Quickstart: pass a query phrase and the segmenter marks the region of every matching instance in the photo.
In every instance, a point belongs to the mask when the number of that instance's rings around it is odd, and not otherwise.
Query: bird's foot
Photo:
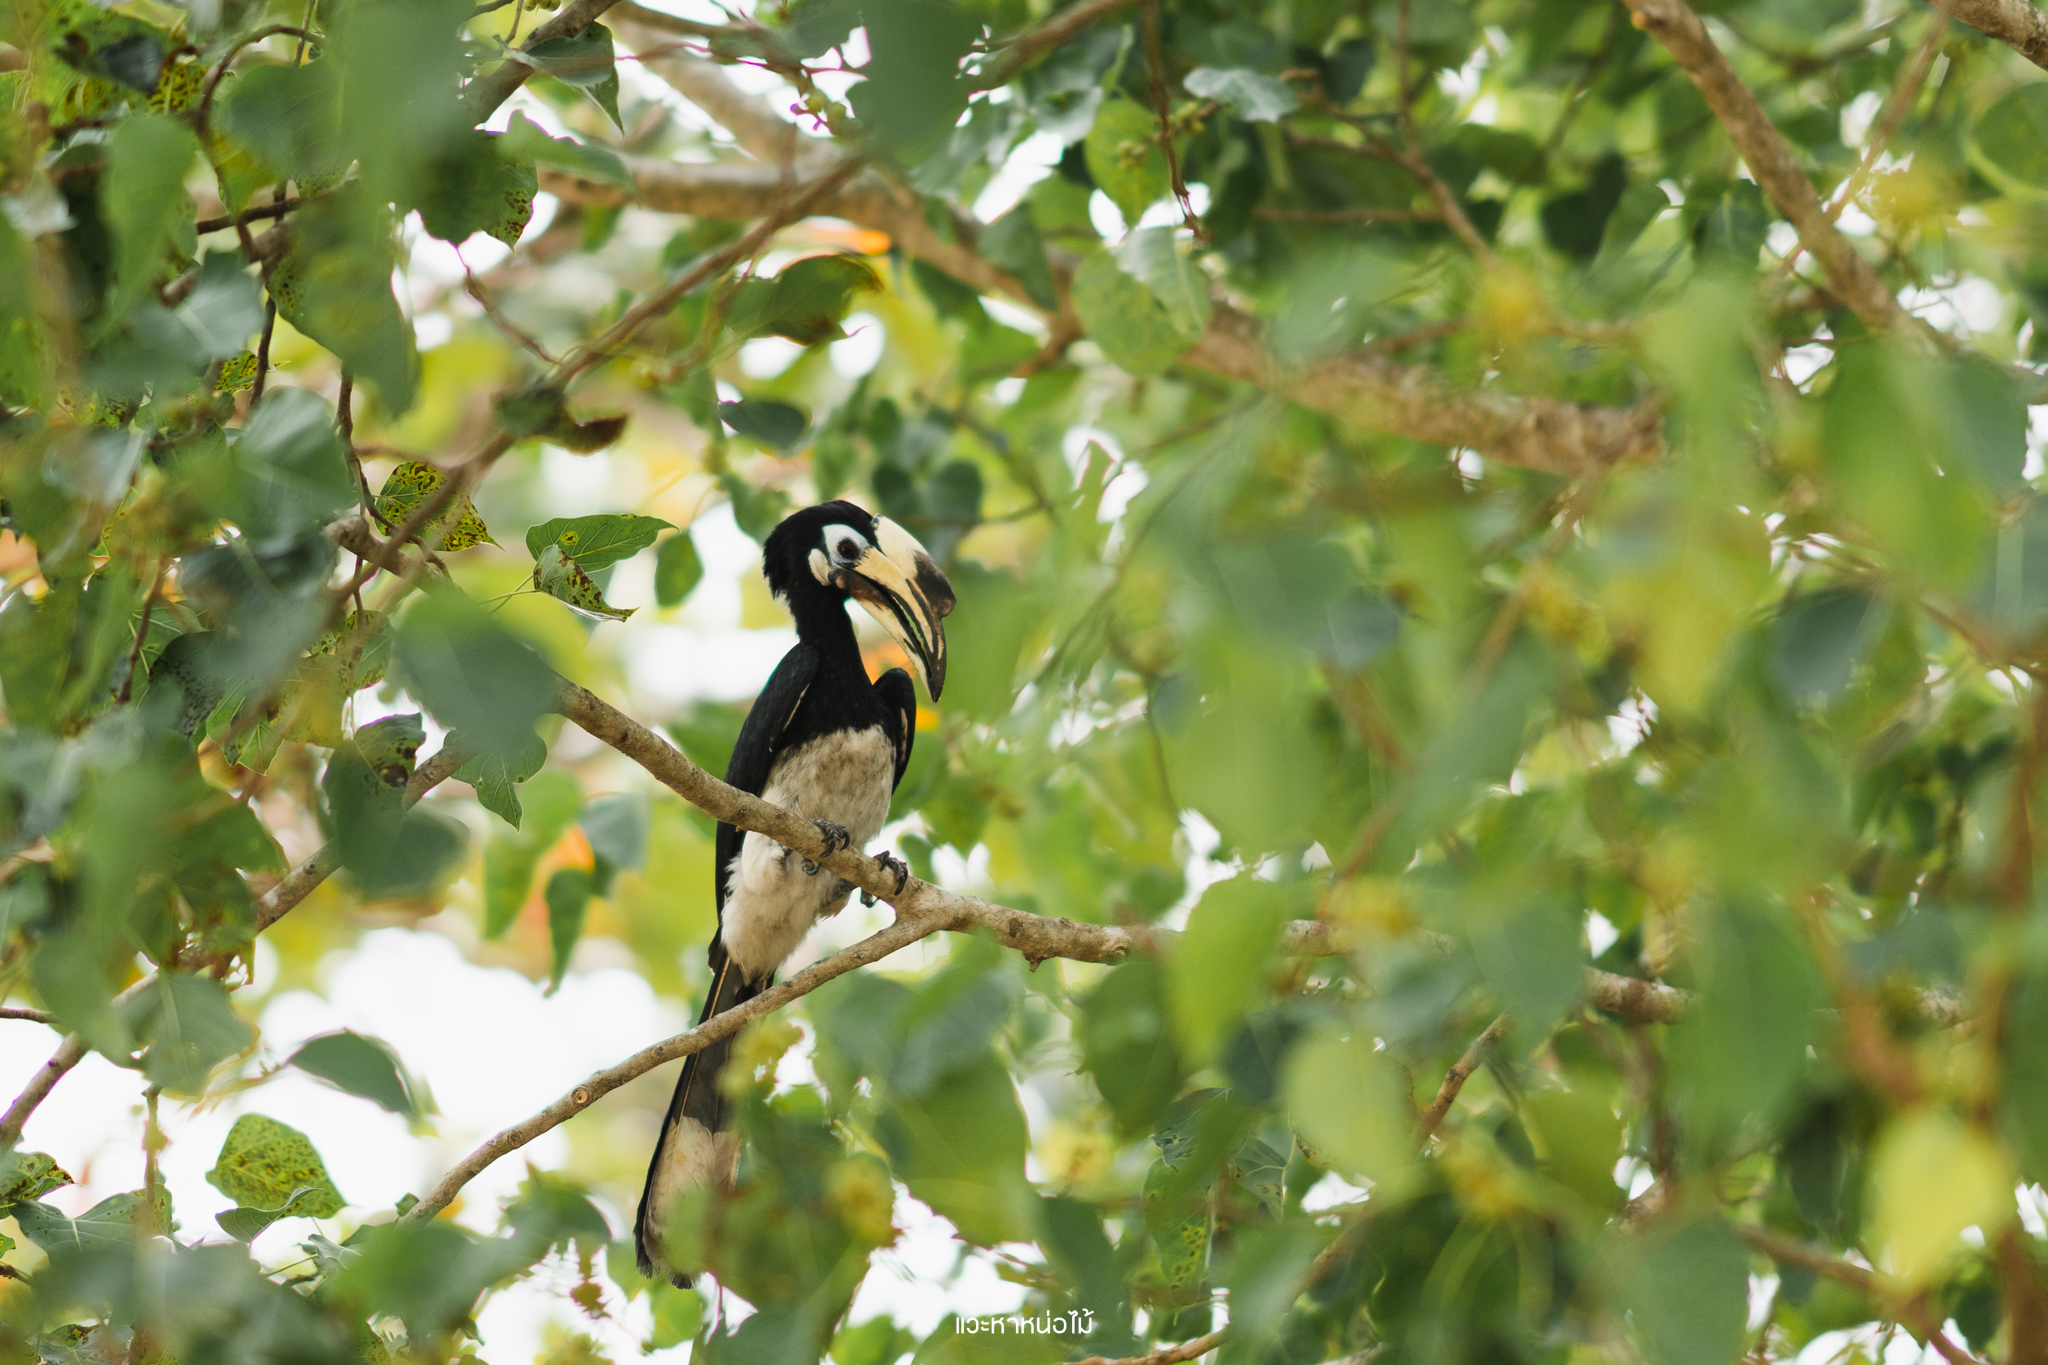
[[[877,861],[896,874],[897,881],[895,893],[900,896],[906,887],[912,871],[907,863],[887,851],[877,856]],[[861,897],[863,905],[870,908],[876,904],[877,897],[870,893],[863,892]]]
[[[819,817],[811,822],[825,839],[827,856],[849,846],[851,842],[850,832],[843,826]],[[806,858],[803,863],[803,869],[806,875],[816,875],[821,866],[817,861]]]

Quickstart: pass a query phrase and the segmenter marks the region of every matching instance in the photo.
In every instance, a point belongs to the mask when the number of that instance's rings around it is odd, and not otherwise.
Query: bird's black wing
[[[714,1084],[698,1085],[699,1077],[716,1077],[724,1068],[733,1042],[729,1036],[686,1058],[652,1156],[648,1176],[634,1224],[638,1263],[644,1275],[666,1274],[678,1287],[689,1287],[691,1276],[671,1272],[661,1265],[655,1196],[658,1175],[665,1163],[687,1164],[669,1148],[679,1120],[692,1120],[713,1137],[725,1133],[725,1102]],[[818,673],[821,658],[815,649],[800,643],[785,656],[764,687],[744,723],[724,778],[729,785],[761,796],[785,730]],[[711,979],[699,1023],[732,1008],[766,989],[768,980],[747,981],[728,956],[720,935],[715,932],[707,948]],[[729,887],[730,867],[740,850],[744,832],[721,821],[716,834],[715,896],[721,923]]]
[[[729,785],[756,796],[763,794],[782,734],[816,677],[820,666],[820,654],[814,647],[799,643],[786,654],[763,688],[744,722],[724,778]],[[721,916],[727,897],[731,863],[740,850],[744,832],[723,821],[717,825],[715,845],[715,901]]]
[[[895,755],[893,787],[902,781],[911,757],[915,737],[917,706],[914,685],[906,670],[895,668],[887,671],[873,685],[884,706],[884,729],[891,741]]]

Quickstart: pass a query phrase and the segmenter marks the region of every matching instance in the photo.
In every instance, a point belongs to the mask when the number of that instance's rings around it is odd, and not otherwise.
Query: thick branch
[[[508,59],[469,83],[461,94],[471,124],[481,124],[534,73],[534,68],[516,59]],[[533,31],[521,49],[530,50],[551,39],[577,35],[613,7],[617,0],[572,0],[556,16]]]
[[[1006,83],[1036,58],[1065,44],[1105,17],[1131,4],[1134,0],[1079,0],[1035,27],[999,46],[994,57],[973,77],[975,89],[991,89]]]
[[[1987,36],[2010,46],[2035,65],[2048,69],[2048,16],[2026,0],[1938,0],[1938,7]]]
[[[698,36],[703,26],[624,0],[612,9],[608,26],[638,54],[642,67],[662,79],[733,136],[736,143],[750,155],[771,166],[813,161],[833,154],[829,143],[805,136],[796,125],[778,115],[762,101],[736,87],[717,63],[683,50],[672,40],[677,36]]]
[[[1683,0],[1626,0],[1638,27],[1650,31],[1687,73],[1731,138],[1752,174],[1797,230],[1802,247],[1820,263],[1835,293],[1868,325],[1879,330],[1890,328],[1906,316],[1892,293],[1828,217],[1819,196],[1783,136],[1774,127],[1755,96],[1711,38],[1700,18]]]
[[[1367,350],[1356,351],[1297,370],[1283,366],[1265,349],[1256,319],[1218,303],[1207,332],[1183,358],[1183,364],[1271,391],[1343,421],[1433,444],[1469,448],[1503,463],[1571,477],[1608,466],[1648,461],[1661,453],[1662,413],[1654,403],[1614,409],[1492,390],[1450,389],[1430,366],[1405,366]],[[901,204],[879,177],[864,174],[818,200],[815,209],[887,233],[899,247],[979,290],[1036,309],[1021,283],[959,243],[943,241],[930,227],[915,204]],[[640,204],[657,210],[720,217],[751,217],[788,190],[788,183],[770,168],[728,164],[693,166],[626,157]],[[620,203],[621,191],[544,171],[541,186],[572,202]]]

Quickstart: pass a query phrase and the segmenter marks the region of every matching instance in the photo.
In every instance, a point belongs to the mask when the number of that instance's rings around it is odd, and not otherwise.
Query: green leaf
[[[953,127],[971,94],[970,83],[959,74],[959,63],[980,33],[980,20],[952,0],[896,0],[890,4],[862,9],[871,54],[864,79],[847,94],[865,132],[891,154],[913,165]]]
[[[778,400],[748,399],[735,402],[722,402],[717,406],[721,420],[735,432],[777,453],[789,453],[801,444],[809,425],[809,416],[801,409]]]
[[[655,591],[658,605],[665,609],[679,606],[703,578],[704,568],[689,531],[685,530],[662,542],[656,557]]]
[[[1164,1161],[1156,1162],[1148,1171],[1142,1194],[1142,1213],[1158,1255],[1161,1273],[1167,1284],[1177,1290],[1190,1290],[1206,1281],[1214,1215],[1206,1198],[1186,1199],[1183,1184]]]
[[[79,1034],[95,1050],[119,1064],[128,1066],[134,1043],[125,1019],[113,1004],[114,989],[108,947],[82,926],[75,926],[43,938],[37,946],[30,967],[37,993],[63,1026]]]
[[[737,336],[779,335],[807,346],[846,335],[840,325],[856,294],[880,289],[880,278],[863,258],[845,254],[808,256],[787,266],[772,280],[748,280],[736,292],[726,315],[726,325]]]
[[[581,935],[588,904],[595,891],[595,880],[590,869],[571,867],[557,870],[550,878],[544,891],[547,908],[552,959],[550,991],[559,986],[565,975],[568,962]]]
[[[2003,175],[2029,188],[2048,190],[2048,89],[2034,84],[2021,84],[1988,105],[1978,116],[1973,129],[1973,139],[1982,158]]]
[[[281,536],[330,521],[356,502],[356,490],[334,427],[332,409],[311,391],[290,386],[272,389],[254,409],[233,450],[250,483],[247,512],[240,518],[244,532],[257,537]]]
[[[216,117],[229,135],[252,150],[277,173],[300,180],[330,174],[346,167],[340,136],[340,86],[333,63],[317,59],[302,66],[266,64],[249,66],[236,74]]]
[[[332,1217],[345,1205],[310,1140],[299,1131],[266,1116],[246,1114],[236,1120],[206,1180],[241,1206],[256,1209],[277,1209],[296,1203],[296,1213],[311,1217]]]
[[[570,557],[559,544],[544,546],[535,564],[531,579],[535,588],[567,604],[577,611],[600,618],[622,621],[630,617],[635,609],[617,609],[605,602],[602,591],[576,560]]]
[[[1127,224],[1135,224],[1147,208],[1170,191],[1170,181],[1165,157],[1157,142],[1160,127],[1155,114],[1132,101],[1118,96],[1103,101],[1084,142],[1088,172],[1121,212]]]
[[[536,735],[531,735],[529,743],[520,748],[492,752],[471,758],[454,776],[475,788],[479,802],[516,829],[521,824],[522,810],[517,784],[525,782],[541,769],[547,758],[547,745]]]
[[[56,1165],[54,1159],[45,1154],[16,1150],[0,1151],[0,1208],[22,1201],[39,1199],[43,1194],[73,1183],[72,1177]]]
[[[263,326],[262,292],[256,278],[249,273],[238,252],[207,252],[188,299],[170,314],[194,356],[224,360],[242,353],[252,335]]]
[[[1277,884],[1245,876],[1209,886],[1191,913],[1169,970],[1169,998],[1177,1034],[1190,1060],[1199,1065],[1212,1059],[1229,1030],[1261,992],[1268,956],[1288,911],[1285,893]]]
[[[1616,1266],[1622,1278],[1621,1299],[1644,1346],[1646,1358],[1675,1365],[1727,1365],[1739,1356],[1748,1318],[1748,1258],[1739,1240],[1721,1219],[1709,1217],[1651,1229],[1630,1239]]]
[[[1133,230],[1113,253],[1121,269],[1143,283],[1163,308],[1177,334],[1198,339],[1207,326],[1211,312],[1208,278],[1195,261],[1192,243],[1183,239],[1178,228],[1150,228]]]
[[[532,165],[506,156],[501,136],[472,130],[445,142],[437,149],[427,173],[420,178],[414,203],[429,234],[458,245],[477,232],[487,232],[509,246],[515,244],[529,219],[538,181]]]
[[[552,545],[585,569],[592,572],[634,555],[651,545],[662,530],[673,529],[673,523],[660,518],[628,514],[602,514],[572,518],[556,518],[529,528],[525,540],[529,553],[537,559]]]
[[[729,498],[735,520],[742,531],[757,541],[763,541],[788,513],[792,505],[788,492],[778,488],[751,484],[734,473],[728,472],[720,475],[720,485]]]
[[[608,883],[610,874],[620,871],[640,869],[646,865],[651,813],[645,797],[632,794],[618,794],[594,799],[582,811],[579,822],[597,860],[600,878]]]
[[[1247,68],[1196,67],[1183,78],[1183,84],[1191,94],[1231,105],[1239,117],[1249,121],[1274,121],[1299,107],[1300,100],[1296,92],[1282,81]]]
[[[263,1209],[240,1206],[215,1215],[215,1220],[222,1230],[239,1242],[248,1243],[268,1227],[286,1217],[308,1216],[307,1207],[320,1199],[320,1191],[302,1185],[282,1206],[272,1209]]]
[[[147,1047],[141,1067],[152,1082],[175,1094],[198,1095],[205,1089],[207,1077],[215,1065],[247,1048],[254,1037],[250,1027],[237,1016],[220,983],[210,978],[175,972],[159,972],[153,983],[126,1003],[123,1009],[133,1036]]]
[[[1169,1020],[1164,972],[1150,958],[1135,958],[1112,969],[1083,1005],[1078,1033],[1084,1063],[1124,1134],[1134,1136],[1150,1131],[1179,1090],[1186,1072]]]
[[[601,24],[593,23],[579,34],[554,38],[513,54],[514,59],[584,92],[624,132],[618,109],[620,86],[615,64],[613,39],[609,30]]]
[[[1032,301],[1047,309],[1056,308],[1057,297],[1045,246],[1028,202],[1021,201],[984,228],[977,246],[983,258],[1016,277]]]
[[[635,187],[630,173],[617,153],[600,144],[580,142],[573,138],[553,138],[520,112],[514,111],[498,143],[501,154],[512,161],[552,166],[589,181],[610,185],[631,192]]]
[[[388,211],[357,187],[337,190],[310,200],[292,218],[290,247],[272,271],[268,286],[282,316],[301,332],[334,353],[360,381],[369,381],[387,412],[398,414],[410,408],[414,398],[419,366],[412,328],[392,292],[391,279],[395,263]]]
[[[370,1100],[388,1111],[410,1117],[417,1116],[417,1105],[397,1058],[387,1044],[350,1031],[340,1031],[310,1038],[286,1062],[346,1092]]]
[[[458,592],[429,591],[411,606],[400,623],[394,651],[394,674],[444,727],[462,731],[483,755],[529,753],[534,722],[550,708],[557,685],[557,676],[535,649],[508,632],[496,619]]]
[[[148,1211],[152,1227],[160,1233],[171,1229],[171,1208],[168,1193],[159,1189],[156,1207],[147,1211],[141,1192],[120,1193],[102,1201],[74,1219],[67,1218],[50,1206],[33,1200],[15,1205],[10,1212],[25,1236],[47,1253],[131,1249],[136,1245],[138,1222]]]
[[[139,298],[167,274],[174,225],[190,214],[190,200],[183,187],[184,175],[199,151],[196,138],[181,120],[145,112],[121,120],[107,140],[107,168],[101,180],[103,214],[114,235],[120,296],[124,305]]]
[[[424,731],[418,715],[391,716],[358,730],[353,740],[334,751],[322,780],[333,844],[341,866],[351,874],[366,897],[372,900],[419,895],[434,887],[460,857],[467,842],[467,830],[448,817],[421,810],[406,811],[403,796]]]
[[[1283,1097],[1296,1133],[1310,1146],[1314,1161],[1344,1173],[1384,1182],[1396,1176],[1415,1155],[1412,1110],[1405,1081],[1393,1058],[1375,1049],[1372,1037],[1362,1029],[1332,1023],[1314,1029],[1290,1051],[1284,1070]]]
[[[1071,292],[1075,311],[1089,335],[1111,361],[1131,374],[1143,377],[1162,373],[1199,338],[1201,332],[1184,330],[1148,286],[1127,272],[1108,251],[1097,250],[1084,261],[1074,278]]]
[[[1030,1236],[1034,1200],[1022,1170],[1029,1137],[1007,1070],[993,1057],[985,1055],[980,1062],[952,1070],[929,1092],[917,1098],[899,1097],[883,1107],[875,1130],[898,1176],[906,1182],[912,1194],[952,1221],[965,1239],[984,1245]]]

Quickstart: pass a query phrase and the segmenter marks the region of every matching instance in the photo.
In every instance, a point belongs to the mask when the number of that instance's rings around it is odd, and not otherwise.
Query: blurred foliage
[[[155,1178],[66,1216],[69,1154],[0,1149],[0,1361],[473,1361],[486,1298],[559,1257],[567,1319],[635,1312],[650,1351],[692,1342],[704,1361],[1020,1361],[1132,1355],[1229,1325],[1222,1363],[1787,1360],[1827,1333],[1953,1330],[1979,1356],[2048,1359],[2048,921],[2037,920],[2048,534],[2028,409],[2048,340],[2048,84],[2015,52],[1904,0],[1714,0],[1709,30],[1885,286],[1958,343],[1945,351],[1874,335],[1840,303],[1691,83],[1625,8],[1547,0],[1216,0],[1117,8],[1046,46],[1047,0],[765,3],[686,42],[804,112],[800,146],[857,150],[944,249],[916,259],[872,229],[812,219],[704,280],[627,343],[598,342],[636,300],[732,244],[744,222],[619,206],[639,159],[759,169],[660,95],[602,22],[540,42],[508,122],[464,102],[533,9],[423,0],[20,0],[0,38],[0,988],[173,1104],[253,1104],[286,1064],[432,1132],[434,1105],[393,1048],[344,1030],[275,1056],[255,1028],[266,992],[319,985],[316,965],[373,923],[465,923],[471,955],[555,985],[612,942],[663,996],[693,1008],[711,915],[711,822],[546,715],[554,673],[619,694],[705,768],[722,772],[745,711],[673,651],[787,624],[751,572],[727,602],[733,536],[761,538],[789,508],[844,493],[902,522],[941,558],[958,591],[949,674],[894,802],[894,839],[919,873],[1038,914],[1183,931],[1162,952],[1113,965],[1036,964],[965,938],[917,969],[851,973],[741,1036],[724,1081],[747,1146],[734,1187],[694,1192],[670,1219],[671,1250],[755,1311],[639,1280],[621,1236],[664,1089],[634,1087],[579,1120],[566,1169],[534,1171],[503,1209],[415,1223],[345,1202],[319,1152],[350,1139],[243,1111],[207,1177],[234,1207],[183,1220]],[[1621,468],[1511,459],[1347,426],[1291,375],[1343,359],[1431,394],[1447,432],[1530,398],[1657,414],[1662,450]],[[1024,1337],[951,1316],[927,1339],[848,1307],[897,1239],[901,1199],[928,1205],[1056,1328]],[[339,875],[271,929],[277,981],[240,990],[286,856],[325,841]],[[1588,1000],[1588,967],[1692,991],[1683,1022],[1655,1025]],[[1341,932],[1347,956],[1288,957],[1285,923],[1314,917]],[[357,535],[419,540],[423,571],[356,559]],[[421,806],[406,787],[443,742],[463,763]],[[284,1219],[304,1256],[268,1266],[248,1244]],[[1226,380],[1208,348],[1250,336],[1258,363]],[[559,1327],[547,1360],[601,1360],[591,1336]],[[1431,1133],[1417,1127],[1446,1075],[1464,1083]],[[571,407],[560,355],[598,362]]]

